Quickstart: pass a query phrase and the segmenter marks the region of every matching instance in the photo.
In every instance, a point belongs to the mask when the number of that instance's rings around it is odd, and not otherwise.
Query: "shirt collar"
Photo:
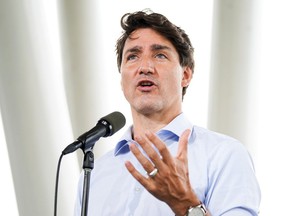
[[[158,131],[157,134],[161,139],[163,139],[162,137],[167,135],[168,134],[176,135],[178,139],[182,134],[185,129],[190,128],[192,129],[193,126],[188,119],[182,112],[181,114],[180,114],[176,117],[167,125],[163,128]],[[130,151],[129,148],[129,142],[135,142],[132,138],[132,124],[126,131],[120,139],[118,143],[117,142],[114,152],[115,157],[119,154],[124,154]]]

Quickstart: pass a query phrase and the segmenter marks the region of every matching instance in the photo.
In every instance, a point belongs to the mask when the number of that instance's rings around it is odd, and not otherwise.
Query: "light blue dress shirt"
[[[192,131],[189,141],[188,150],[189,174],[192,187],[200,200],[204,203],[209,210],[212,216],[247,216],[258,215],[260,200],[260,191],[258,183],[255,176],[253,163],[249,154],[243,145],[238,141],[225,135],[213,132],[203,128],[192,125],[183,113],[178,116],[169,124],[158,132],[157,134],[166,144],[172,155],[176,155],[178,147],[178,142],[179,138],[185,129],[190,128]],[[131,126],[116,146],[115,150],[109,152],[100,158],[96,160],[91,175],[90,191],[88,216],[174,216],[174,214],[167,204],[155,198],[133,178],[126,168],[124,162],[128,160],[132,162],[137,169],[145,176],[146,172],[141,166],[129,149],[129,143],[134,142],[131,137]],[[79,181],[77,198],[75,208],[75,216],[81,216],[81,204],[83,185],[83,174]]]

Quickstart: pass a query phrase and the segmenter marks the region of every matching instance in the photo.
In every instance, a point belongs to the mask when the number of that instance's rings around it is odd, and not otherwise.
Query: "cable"
[[[55,190],[54,205],[54,216],[57,216],[57,202],[58,192],[58,188],[59,176],[61,161],[63,156],[64,156],[63,152],[59,158],[57,168],[56,175]]]

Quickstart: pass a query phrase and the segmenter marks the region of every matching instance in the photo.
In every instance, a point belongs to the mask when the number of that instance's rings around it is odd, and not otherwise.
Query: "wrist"
[[[177,211],[173,211],[175,212],[175,216],[186,216],[190,215],[188,214],[190,209],[198,206],[202,204],[202,203],[203,202],[199,201],[194,202],[196,201],[192,202],[186,203],[184,205],[183,201],[181,206],[182,207],[178,206],[179,207]]]
[[[191,205],[185,208],[185,212],[184,210],[177,214],[174,215],[177,216],[208,216],[208,212],[206,206],[201,202],[200,202],[196,205]]]
[[[208,214],[207,210],[204,204],[200,202],[200,204],[196,206],[192,206],[188,208],[187,213],[183,216],[207,216]]]
[[[188,192],[183,196],[179,199],[171,199],[170,202],[167,203],[173,211],[175,214],[175,216],[186,216],[190,207],[194,207],[199,205],[202,204],[202,203],[194,192],[193,190],[192,190]]]

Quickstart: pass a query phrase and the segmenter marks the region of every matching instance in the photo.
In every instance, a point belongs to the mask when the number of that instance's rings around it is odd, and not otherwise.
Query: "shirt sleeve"
[[[254,216],[258,215],[260,200],[260,192],[259,185],[256,178],[254,170],[253,162],[246,148],[239,142],[235,140],[224,141],[223,145],[220,145],[211,152],[208,172],[209,179],[208,180],[208,189],[205,203],[213,216],[221,215],[222,216]]]

